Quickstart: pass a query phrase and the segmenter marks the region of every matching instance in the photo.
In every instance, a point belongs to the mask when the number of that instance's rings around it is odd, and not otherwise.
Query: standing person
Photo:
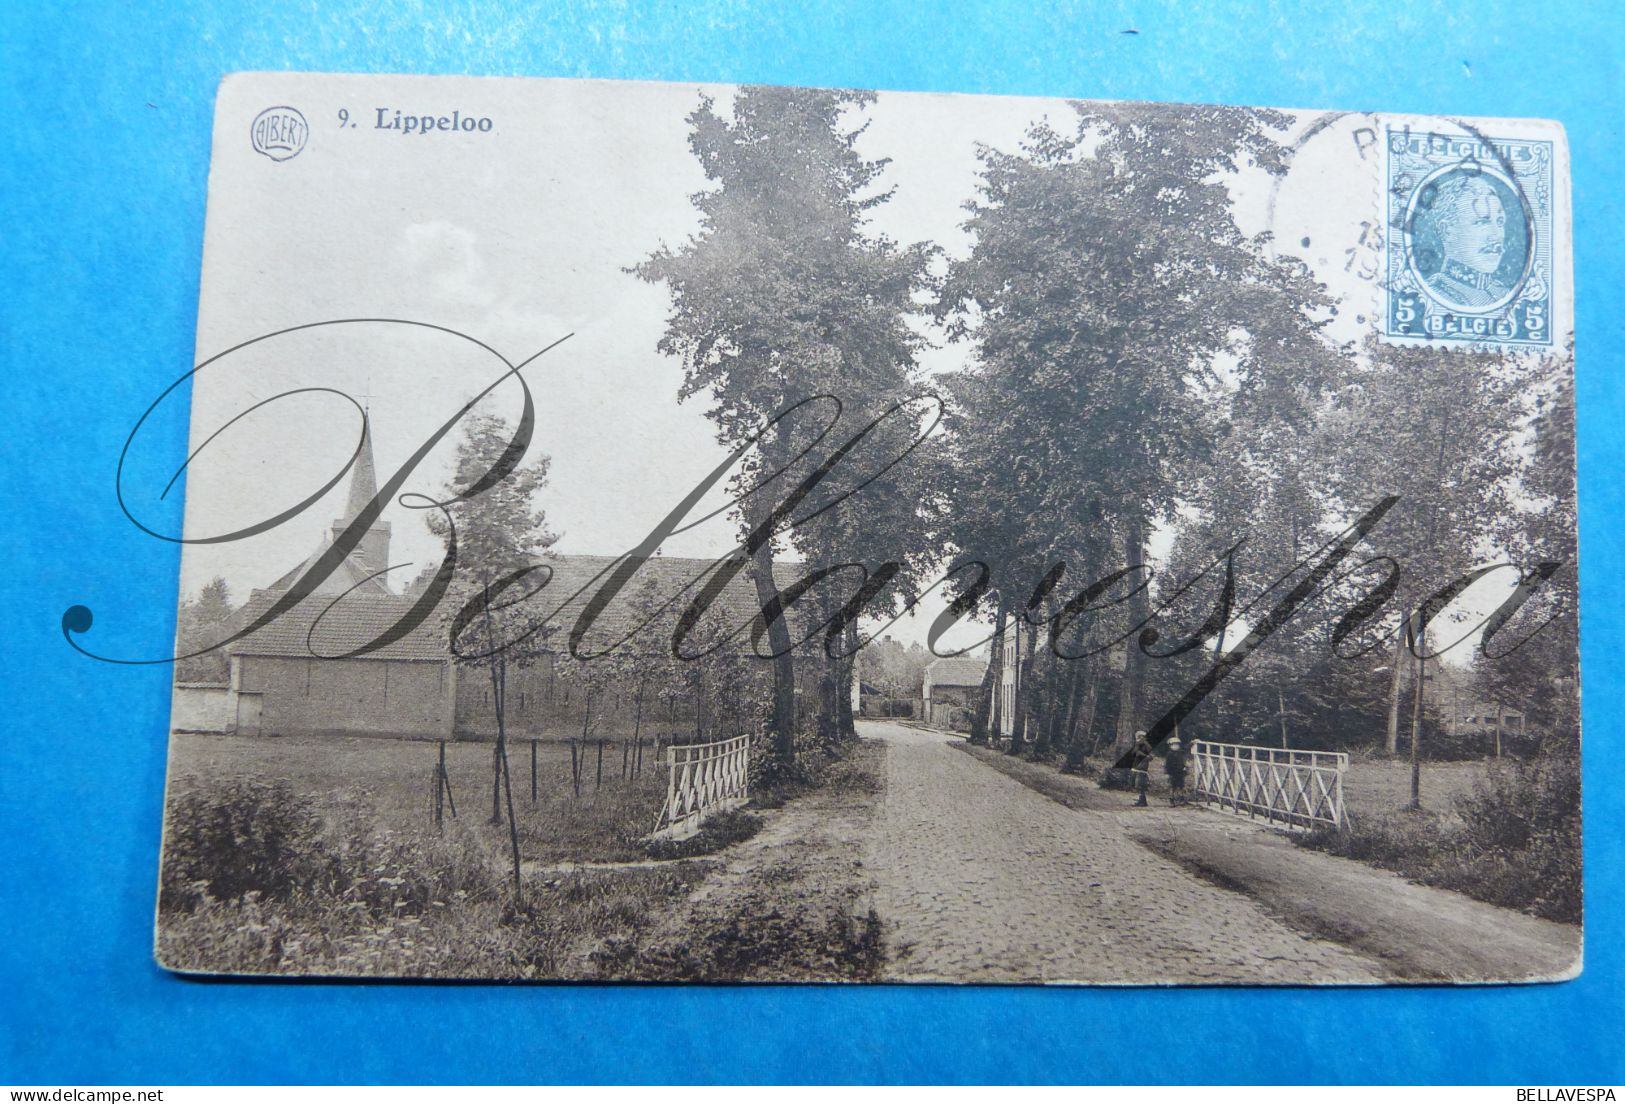
[[[1138,796],[1135,806],[1144,806],[1148,804],[1147,797],[1150,766],[1154,753],[1148,739],[1148,733],[1144,730],[1140,730],[1135,733],[1135,740],[1133,748],[1134,760],[1133,773]]]
[[[1185,788],[1188,762],[1187,753],[1184,749],[1180,738],[1176,736],[1169,741],[1168,749],[1165,759],[1165,769],[1169,778],[1171,790],[1169,802],[1173,805],[1183,805],[1186,800]]]

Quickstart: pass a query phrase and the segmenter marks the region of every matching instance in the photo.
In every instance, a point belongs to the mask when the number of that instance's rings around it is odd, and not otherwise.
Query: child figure
[[[1135,806],[1146,806],[1150,765],[1155,753],[1148,740],[1148,733],[1143,730],[1135,732],[1135,740],[1133,748],[1134,764],[1132,770],[1138,796]]]
[[[1170,739],[1165,759],[1165,769],[1170,781],[1170,804],[1175,805],[1183,805],[1186,800],[1185,788],[1188,762],[1187,754],[1180,739],[1176,736]]]

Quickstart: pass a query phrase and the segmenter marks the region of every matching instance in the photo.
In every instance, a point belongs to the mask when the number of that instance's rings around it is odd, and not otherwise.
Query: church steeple
[[[329,542],[335,541],[377,495],[378,491],[369,416],[364,427],[362,443],[352,472],[344,514],[332,524]],[[390,524],[380,519],[374,521],[348,559],[346,575],[350,577],[349,585],[385,569],[389,565]],[[363,588],[378,593],[390,593],[383,575],[378,575]]]
[[[313,589],[313,594],[337,596],[350,593],[386,596],[393,594],[382,572],[389,566],[391,526],[379,518],[372,523],[338,570],[326,575]],[[369,418],[352,473],[343,516],[333,521],[321,546],[302,565],[286,574],[273,585],[272,590],[284,590],[307,573],[350,526],[377,494],[377,481],[374,463]]]
[[[351,479],[346,509],[343,516],[346,521],[353,519],[378,495],[370,429],[370,416],[365,423],[361,447]]]

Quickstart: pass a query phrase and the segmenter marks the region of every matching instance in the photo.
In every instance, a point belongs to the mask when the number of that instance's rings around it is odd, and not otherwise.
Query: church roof
[[[293,657],[332,656],[351,651],[369,642],[397,623],[411,607],[409,600],[396,596],[355,592],[334,603],[333,594],[312,595],[259,630],[228,647],[232,654]],[[403,638],[367,655],[375,659],[444,660],[448,653],[439,619],[431,615]],[[270,609],[282,595],[281,589],[255,590],[237,618],[241,625],[250,624]]]
[[[358,593],[373,596],[385,596],[390,594],[383,575],[377,574],[359,548],[343,560],[321,585],[320,591],[329,601],[336,595],[350,592],[354,588]],[[279,594],[291,588],[295,582],[313,567],[327,549],[326,545],[316,550],[298,566],[286,573],[269,587],[268,591]]]
[[[356,592],[334,603],[333,594],[313,594],[266,626],[231,646],[233,654],[294,657],[331,656],[351,651],[376,638],[406,615],[428,581],[423,577],[403,596]],[[613,602],[604,608],[583,642],[587,651],[600,651],[618,642],[648,616],[634,603],[651,580],[658,601],[674,599],[632,643],[638,650],[666,651],[677,620],[701,589],[700,578],[712,567],[712,560],[656,556],[645,562]],[[605,580],[599,577],[616,562],[613,556],[553,556],[543,561],[554,571],[546,586],[525,604],[551,628],[550,650],[563,652],[578,615]],[[427,660],[449,658],[445,619],[437,610],[402,638],[366,655],[380,659]],[[711,605],[729,628],[748,625],[759,613],[754,587],[746,571],[740,571]],[[286,588],[257,589],[237,616],[239,625],[247,625],[270,609]],[[800,575],[801,565],[775,565],[775,580],[782,589]],[[794,606],[787,615],[794,639],[808,631]],[[740,652],[752,649],[749,629],[733,637]]]

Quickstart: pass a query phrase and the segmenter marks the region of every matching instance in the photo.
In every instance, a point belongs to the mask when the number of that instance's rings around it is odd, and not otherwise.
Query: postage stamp
[[[1553,143],[1549,140],[1493,137],[1464,131],[1419,130],[1406,126],[1386,129],[1386,218],[1388,226],[1382,336],[1391,340],[1459,343],[1520,348],[1551,346],[1554,332],[1553,207]]]

